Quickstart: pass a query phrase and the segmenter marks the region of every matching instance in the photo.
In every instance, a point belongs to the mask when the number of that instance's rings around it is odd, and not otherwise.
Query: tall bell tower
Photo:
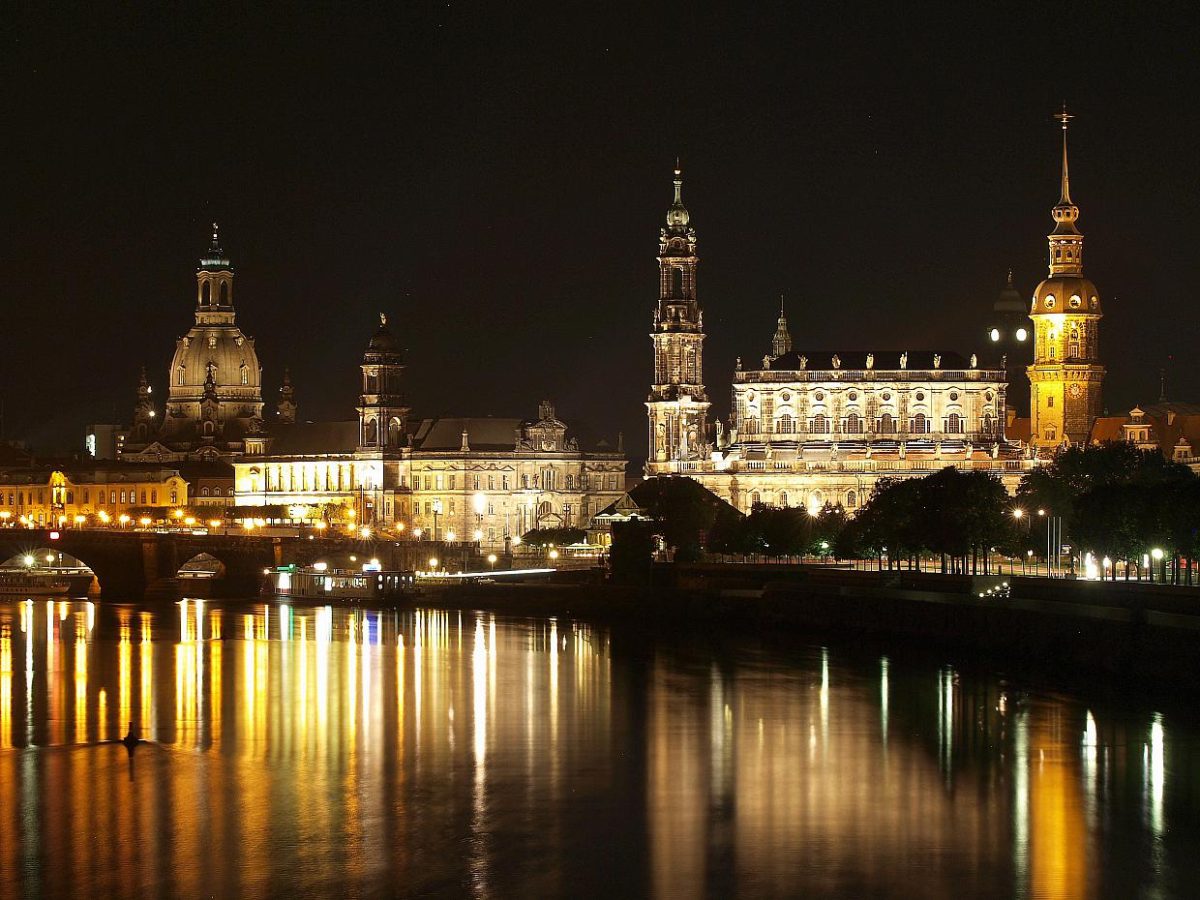
[[[1062,128],[1062,165],[1060,202],[1051,210],[1055,226],[1049,237],[1049,277],[1038,285],[1033,295],[1030,313],[1034,326],[1034,360],[1028,369],[1031,386],[1031,441],[1035,447],[1048,449],[1067,443],[1085,443],[1096,417],[1102,412],[1102,386],[1105,370],[1099,359],[1099,322],[1103,314],[1096,286],[1082,275],[1082,235],[1075,225],[1080,213],[1070,197],[1066,131],[1071,117],[1065,106],[1057,116]]]
[[[681,170],[677,160],[674,172],[674,198],[667,214],[667,226],[661,229],[658,258],[660,273],[659,297],[653,319],[654,376],[647,402],[649,443],[646,470],[649,476],[679,471],[679,461],[701,458],[707,447],[707,412],[710,405],[702,380],[703,316],[696,294],[696,232],[690,225],[690,216],[683,203]]]

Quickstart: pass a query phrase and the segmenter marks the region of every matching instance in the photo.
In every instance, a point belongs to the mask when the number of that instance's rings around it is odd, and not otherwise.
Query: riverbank
[[[696,565],[656,568],[657,586],[552,583],[459,585],[428,592],[420,600],[422,606],[483,609],[505,615],[564,616],[606,623],[659,627],[670,624],[766,633],[900,636],[921,643],[975,652],[1003,662],[1102,675],[1107,678],[1165,685],[1171,689],[1200,693],[1200,590],[1141,584],[1105,583],[999,576],[947,576],[916,573],[878,573],[811,567]]]

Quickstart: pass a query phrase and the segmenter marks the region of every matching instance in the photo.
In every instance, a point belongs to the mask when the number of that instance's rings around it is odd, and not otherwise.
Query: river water
[[[702,897],[1167,897],[1200,895],[1200,729],[1187,704],[1160,708],[1107,692],[1098,699],[1002,678],[984,668],[964,669],[935,653],[812,644],[766,646],[754,637],[624,633],[562,619],[508,619],[477,612],[373,611],[194,601],[155,607],[42,600],[0,602],[0,897],[353,895]],[[116,742],[132,722],[147,742],[131,752]]]

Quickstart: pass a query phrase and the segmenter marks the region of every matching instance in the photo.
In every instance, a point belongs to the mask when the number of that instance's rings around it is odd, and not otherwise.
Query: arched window
[[[856,491],[852,490],[847,492],[846,499],[846,505],[847,509],[854,509],[857,505],[857,496]]]
[[[204,281],[201,286],[201,305],[209,305],[211,297],[211,285],[209,281]]]
[[[950,434],[957,434],[962,433],[962,417],[957,413],[950,413],[947,418],[947,426],[946,431]]]
[[[220,303],[223,307],[229,305],[229,284],[226,280],[221,283],[220,294]]]
[[[365,376],[365,389],[366,393],[374,394],[378,392],[377,386],[378,380],[376,373],[372,372],[368,372]]]
[[[389,421],[388,432],[388,445],[394,447],[399,446],[401,442],[401,423],[398,417],[394,417]]]
[[[829,433],[829,425],[826,416],[822,413],[816,413],[813,418],[811,431],[815,434],[825,434]]]
[[[672,271],[672,296],[676,298],[680,298],[684,297],[683,286],[684,273],[682,268],[675,267]]]
[[[183,385],[184,383],[185,367],[181,365],[177,369],[177,385]]]
[[[783,434],[791,434],[795,432],[795,423],[793,418],[789,413],[784,413],[779,417],[777,431]]]
[[[982,430],[984,434],[990,434],[994,433],[994,418],[989,414],[985,414],[982,419]]]
[[[779,506],[783,508],[787,508],[789,504],[788,503],[788,495],[786,491],[781,491],[779,495]]]
[[[926,416],[922,413],[918,413],[913,416],[911,432],[918,434],[923,434],[927,432],[927,421]]]
[[[207,487],[203,487],[201,490],[201,495],[207,498],[210,494],[210,489]]]
[[[880,434],[895,434],[895,421],[890,413],[883,413],[880,418],[879,427]]]
[[[207,421],[203,423],[202,430],[204,436],[213,436],[215,433],[215,423],[211,421]]]
[[[1073,329],[1070,335],[1069,341],[1068,356],[1070,358],[1078,358],[1080,355],[1080,339],[1078,331]]]
[[[378,437],[378,426],[375,418],[368,418],[364,424],[364,443],[367,445],[373,445],[377,443]]]
[[[248,383],[248,376],[249,370],[244,361],[243,361],[240,368],[241,384],[246,386]]]
[[[751,417],[746,420],[745,428],[747,433],[752,434],[758,433],[759,429],[758,419],[754,417]]]
[[[862,428],[861,420],[858,414],[852,412],[847,415],[846,420],[845,430],[847,434],[862,434]]]
[[[761,501],[760,493],[756,491],[752,493],[750,499],[751,507],[758,505]]]

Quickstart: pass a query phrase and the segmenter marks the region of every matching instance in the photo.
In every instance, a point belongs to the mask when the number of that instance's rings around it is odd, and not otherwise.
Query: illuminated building
[[[586,527],[593,515],[618,498],[624,490],[625,459],[621,448],[599,441],[585,447],[556,416],[553,405],[544,400],[535,419],[484,417],[411,419],[402,386],[405,364],[397,341],[383,317],[362,358],[358,419],[326,423],[283,422],[245,439],[246,454],[235,462],[236,503],[241,507],[272,507],[262,518],[392,527],[430,538],[499,543],[535,528]]]
[[[647,476],[684,475],[694,478],[739,509],[748,510],[755,503],[816,509],[828,502],[853,510],[864,502],[881,479],[921,476],[944,466],[997,473],[1011,491],[1031,464],[1022,448],[1005,440],[1006,373],[997,365],[981,366],[977,357],[935,350],[795,350],[782,307],[771,344],[759,367],[743,367],[740,357],[733,376],[732,413],[727,430],[719,421],[711,433],[706,420],[708,405],[702,374],[703,319],[696,292],[696,235],[681,199],[681,177],[676,168],[674,197],[660,241],[660,288],[651,337],[655,347],[654,379],[648,401],[649,437]]]
[[[253,341],[237,327],[233,296],[234,274],[229,260],[220,246],[215,224],[211,244],[198,267],[194,326],[178,341],[168,373],[168,393],[162,415],[153,400],[153,389],[143,368],[137,393],[133,422],[119,442],[120,459],[143,462],[207,461],[230,460],[242,454],[246,435],[262,431],[263,406],[260,368]]]
[[[1035,324],[1034,362],[1028,369],[1031,386],[1031,444],[1044,449],[1085,442],[1102,407],[1101,392],[1105,369],[1099,362],[1099,320],[1103,314],[1096,286],[1082,275],[1082,236],[1075,224],[1080,214],[1070,195],[1066,135],[1069,116],[1064,109],[1058,117],[1062,124],[1061,198],[1051,212],[1056,226],[1049,236],[1049,277],[1038,285],[1032,299],[1031,315]]]
[[[0,473],[0,511],[9,513],[6,522],[39,526],[60,524],[60,518],[67,524],[76,525],[75,516],[88,517],[90,523],[120,524],[120,516],[133,514],[147,507],[183,506],[189,502],[188,483],[176,468],[110,463],[61,469],[46,467],[8,470]]]
[[[652,338],[654,349],[654,382],[646,403],[650,431],[647,474],[661,474],[671,471],[672,462],[683,459],[694,459],[704,451],[705,433],[709,404],[702,381],[703,341],[703,313],[696,294],[697,273],[696,234],[682,200],[682,176],[677,162],[674,174],[674,199],[667,213],[667,227],[661,229],[658,260],[660,272],[659,299],[654,315]]]

